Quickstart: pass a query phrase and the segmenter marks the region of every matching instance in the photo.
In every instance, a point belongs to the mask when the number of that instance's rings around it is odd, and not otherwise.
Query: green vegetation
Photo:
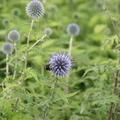
[[[25,9],[26,6],[31,0],[0,0],[0,48],[8,40],[7,36],[10,31],[15,29],[20,32],[20,40],[16,44],[16,49],[8,56],[7,63],[10,67],[8,76],[6,78],[6,57],[2,51],[0,51],[0,120],[120,120],[120,73],[119,75],[120,67],[119,63],[120,37],[120,0],[48,0],[44,3],[42,2],[45,8],[45,12],[44,16],[34,21],[33,28],[30,37],[30,47],[38,40],[45,37],[43,40],[36,45],[27,53],[26,52],[28,46],[27,44],[27,37],[30,29],[31,19],[27,15]],[[78,36],[74,37],[72,51],[72,68],[68,77],[60,78],[56,79],[46,67],[49,60],[50,55],[59,52],[57,51],[68,52],[69,46],[70,36],[68,35],[66,30],[68,25],[73,23],[79,24],[80,29],[80,33]],[[44,31],[47,27],[52,29],[52,34],[46,37],[44,36]],[[28,66],[24,68],[26,53],[27,54],[27,58]],[[16,72],[16,76],[14,77],[14,72]],[[16,60],[17,62],[17,68],[16,65]]]

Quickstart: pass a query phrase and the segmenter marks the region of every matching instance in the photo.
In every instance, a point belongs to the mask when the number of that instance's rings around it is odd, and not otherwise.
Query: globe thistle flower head
[[[46,3],[47,0],[42,0],[44,4],[45,3]]]
[[[49,64],[49,67],[52,73],[55,77],[63,77],[67,76],[70,71],[71,67],[72,62],[71,64],[71,58],[68,54],[59,52],[56,54],[50,55],[52,56],[48,59],[50,60],[48,64]]]
[[[4,19],[3,18],[2,23],[5,27],[9,25],[9,20],[8,19]]]
[[[52,13],[57,11],[57,9],[58,9],[56,5],[52,4],[53,5],[48,6],[48,10]]]
[[[7,42],[3,44],[2,49],[3,53],[7,55],[11,53],[12,53],[13,49],[13,44],[12,44],[8,42]]]
[[[16,16],[20,16],[21,14],[21,12],[19,8],[16,8],[12,9],[12,15]]]
[[[26,7],[26,12],[29,17],[33,19],[35,19],[39,17],[43,16],[43,15],[45,12],[43,5],[40,1],[36,0],[32,0],[34,1],[29,2],[27,6]]]
[[[67,32],[69,35],[76,36],[79,34],[80,30],[79,26],[76,24],[69,24],[67,28]]]
[[[44,30],[44,34],[47,34],[45,35],[50,36],[53,32],[51,28],[47,28]]]
[[[16,41],[20,40],[20,34],[17,30],[13,30],[9,32],[8,35],[8,39],[13,41],[14,42],[18,42]]]

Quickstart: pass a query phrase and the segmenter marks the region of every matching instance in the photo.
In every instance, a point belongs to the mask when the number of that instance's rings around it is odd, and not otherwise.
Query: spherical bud
[[[47,34],[45,35],[50,36],[53,32],[51,28],[47,28],[44,30],[44,34]]]
[[[4,19],[3,18],[2,23],[5,27],[9,25],[9,20],[8,19]]]
[[[33,19],[35,19],[39,17],[43,16],[43,15],[45,12],[43,5],[40,1],[36,0],[32,0],[34,1],[29,2],[26,8],[26,12],[29,17]]]
[[[59,53],[52,55],[51,56],[49,59],[50,60],[48,64],[49,64],[49,67],[52,73],[55,77],[63,77],[67,76],[70,71],[72,62],[71,63],[71,58],[68,54],[59,52]]]
[[[17,30],[13,30],[9,32],[8,35],[8,39],[13,41],[16,42],[19,40],[20,40],[20,34]]]
[[[76,36],[79,34],[80,30],[79,26],[76,24],[69,24],[67,28],[67,32],[69,35]]]
[[[3,53],[7,55],[8,54],[12,53],[13,49],[13,44],[12,44],[8,42],[6,42],[5,44],[4,42],[2,49]]]
[[[46,3],[47,0],[42,0],[44,4],[45,3]]]
[[[16,8],[12,9],[12,15],[16,16],[20,16],[21,14],[21,12],[19,8]]]

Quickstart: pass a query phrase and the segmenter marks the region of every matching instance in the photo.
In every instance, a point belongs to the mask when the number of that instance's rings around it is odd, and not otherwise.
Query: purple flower
[[[45,28],[44,33],[48,36],[50,36],[53,32],[51,28]]]
[[[69,24],[67,28],[67,33],[70,35],[77,36],[79,34],[80,30],[79,26],[76,24]]]
[[[2,49],[3,53],[7,55],[11,53],[12,53],[13,49],[13,44],[12,44],[8,42],[7,42],[3,44]]]
[[[48,64],[49,64],[49,67],[52,73],[55,77],[63,77],[67,76],[70,71],[71,67],[72,62],[71,64],[71,58],[68,54],[59,52],[56,54],[50,55],[52,56],[48,59],[50,60]]]
[[[39,17],[43,16],[43,15],[45,11],[42,3],[41,2],[37,0],[32,0],[34,1],[29,2],[26,8],[26,12],[29,17],[33,19],[35,19]]]
[[[13,30],[9,32],[8,35],[8,39],[13,41],[16,42],[20,40],[20,34],[17,30]]]

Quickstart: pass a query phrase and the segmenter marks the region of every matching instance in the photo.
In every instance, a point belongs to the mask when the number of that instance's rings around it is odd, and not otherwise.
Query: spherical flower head
[[[45,12],[43,5],[40,1],[36,0],[32,0],[34,1],[29,2],[26,8],[26,12],[29,17],[33,19],[35,19],[39,17],[43,16],[43,15]]]
[[[2,23],[5,27],[9,25],[9,20],[8,19],[4,19],[3,18]]]
[[[71,67],[72,62],[71,64],[71,58],[68,54],[59,52],[59,53],[51,55],[52,56],[48,59],[50,60],[48,64],[49,64],[49,67],[52,73],[55,77],[63,77],[67,76],[70,71]]]
[[[51,28],[45,28],[44,33],[45,34],[48,36],[50,36],[53,32]]]
[[[47,0],[42,0],[44,4],[45,3],[46,3]]]
[[[13,41],[14,42],[18,42],[16,41],[20,40],[20,34],[17,30],[13,30],[9,32],[8,35],[8,39]]]
[[[2,49],[3,53],[7,55],[11,53],[12,53],[13,49],[13,44],[12,44],[8,42],[6,42],[5,44],[4,42]]]
[[[79,34],[80,30],[79,26],[76,24],[69,24],[67,28],[67,32],[69,35],[76,36]]]
[[[13,8],[12,11],[12,15],[16,16],[20,16],[21,14],[21,12],[19,8]]]

